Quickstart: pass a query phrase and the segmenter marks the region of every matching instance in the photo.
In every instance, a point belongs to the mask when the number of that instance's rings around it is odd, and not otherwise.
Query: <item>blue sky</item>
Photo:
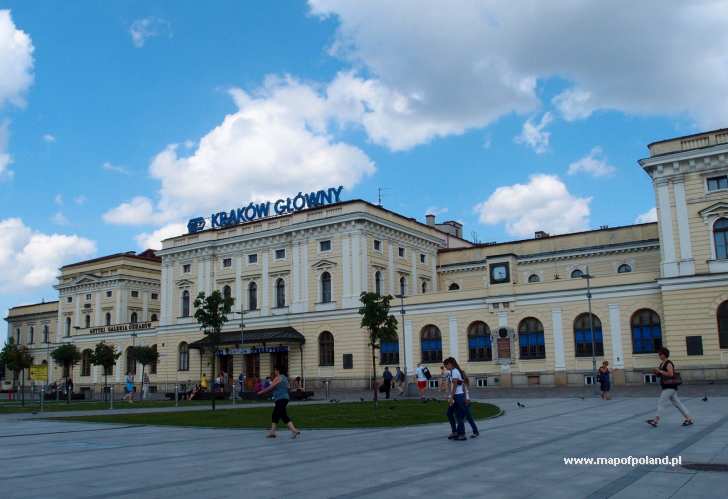
[[[527,2],[518,9],[506,2],[453,2],[447,12],[438,10],[438,2],[349,2],[316,0],[275,2],[111,1],[48,2],[2,1],[0,27],[0,308],[54,297],[53,276],[58,265],[87,257],[143,248],[175,233],[190,216],[305,189],[345,184],[344,197],[376,200],[378,186],[384,188],[384,206],[422,220],[427,210],[465,223],[464,233],[485,242],[527,237],[535,230],[562,232],[598,226],[631,224],[655,205],[650,181],[637,165],[650,141],[722,126],[727,108],[726,7],[718,1],[667,7],[665,2],[644,2],[624,16],[618,2],[608,7],[599,2]],[[666,41],[658,25],[671,26],[671,40]],[[715,78],[699,78],[699,72],[712,67]],[[714,41],[713,50],[701,46],[706,38]]]

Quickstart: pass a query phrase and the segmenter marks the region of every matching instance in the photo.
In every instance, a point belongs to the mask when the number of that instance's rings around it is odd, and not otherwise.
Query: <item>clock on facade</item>
[[[507,262],[502,263],[490,264],[490,280],[491,284],[495,284],[508,282],[510,280],[509,265]]]

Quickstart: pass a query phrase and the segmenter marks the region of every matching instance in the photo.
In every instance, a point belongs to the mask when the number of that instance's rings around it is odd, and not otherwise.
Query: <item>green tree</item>
[[[90,360],[91,364],[97,366],[102,366],[104,370],[104,393],[107,393],[107,378],[109,373],[116,364],[116,362],[122,354],[121,352],[116,352],[116,346],[105,344],[103,341],[96,344],[94,351],[91,353]]]
[[[4,364],[7,369],[13,372],[13,383],[16,387],[19,375],[21,379],[21,405],[24,406],[25,378],[25,370],[31,367],[33,359],[25,345],[16,345],[11,337],[9,338],[0,352],[0,364]]]
[[[72,372],[73,366],[77,364],[81,359],[81,353],[75,345],[70,343],[60,345],[51,352],[51,356],[56,363],[57,364],[63,366],[64,370],[68,372],[68,378],[72,378]],[[70,389],[67,394],[67,401],[69,404],[72,396]]]
[[[148,365],[157,364],[159,357],[159,353],[155,347],[149,346],[139,346],[137,347],[133,347],[132,352],[133,358],[142,365],[141,379],[142,381],[142,388],[144,385],[144,379],[145,367]]]
[[[360,301],[363,305],[358,309],[361,316],[361,322],[360,326],[368,331],[369,339],[369,345],[372,351],[372,385],[374,392],[373,396],[375,401],[377,400],[376,373],[376,351],[380,346],[381,342],[394,340],[397,336],[397,319],[389,313],[390,307],[391,295],[382,296],[373,292],[362,292],[360,296]]]
[[[217,352],[221,341],[221,331],[227,319],[226,315],[229,314],[234,303],[233,297],[223,295],[219,290],[215,290],[207,297],[203,291],[199,293],[194,303],[195,311],[194,317],[200,325],[200,328],[206,336],[212,359],[212,376],[213,380],[215,376],[215,368]],[[212,393],[212,409],[215,410],[215,395]]]

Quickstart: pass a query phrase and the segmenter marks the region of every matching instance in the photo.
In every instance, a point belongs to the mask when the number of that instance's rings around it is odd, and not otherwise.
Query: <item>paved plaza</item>
[[[183,498],[422,497],[555,498],[723,498],[728,487],[728,472],[696,471],[682,467],[652,466],[564,465],[564,457],[682,456],[682,463],[728,463],[728,397],[711,397],[705,403],[697,393],[687,393],[684,400],[696,419],[695,427],[680,428],[678,412],[671,410],[658,429],[649,428],[643,421],[654,414],[656,397],[628,396],[608,401],[581,397],[518,398],[526,407],[518,407],[515,398],[499,398],[493,401],[506,410],[504,416],[481,422],[481,438],[464,442],[447,441],[448,424],[392,429],[358,430],[304,430],[301,440],[293,441],[283,432],[277,440],[265,439],[263,431],[124,426],[32,420],[16,415],[0,416],[0,449],[4,498],[68,497],[73,498]],[[290,411],[295,419],[295,404]]]

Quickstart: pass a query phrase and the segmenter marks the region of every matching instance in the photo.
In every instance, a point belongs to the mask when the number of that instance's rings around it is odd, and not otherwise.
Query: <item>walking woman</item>
[[[602,365],[598,371],[598,376],[597,378],[600,384],[601,398],[604,400],[610,400],[609,392],[611,387],[610,375],[610,371],[608,367],[608,361],[604,361]]]
[[[448,401],[449,405],[448,412],[448,419],[450,419],[452,432],[448,438],[452,440],[462,441],[466,440],[464,425],[467,409],[466,409],[465,386],[465,374],[459,366],[457,362],[454,358],[450,357],[444,361],[445,366],[450,372],[450,395]]]
[[[124,400],[126,400],[130,403],[133,403],[134,389],[133,375],[128,371],[125,381],[125,386],[124,390],[125,392]]]
[[[682,426],[689,426],[694,423],[693,419],[689,414],[687,410],[680,400],[677,394],[677,389],[681,381],[675,370],[675,367],[672,361],[668,360],[670,354],[668,349],[663,347],[658,350],[658,354],[661,362],[658,368],[654,369],[653,372],[660,377],[661,394],[658,401],[657,410],[657,414],[654,419],[649,419],[646,422],[653,427],[657,427],[664,409],[665,405],[669,402],[681,412],[683,419]]]
[[[289,400],[289,385],[288,378],[280,372],[280,368],[275,368],[274,374],[274,378],[269,386],[259,391],[257,395],[263,395],[268,392],[272,392],[272,396],[275,404],[272,415],[272,421],[271,428],[266,438],[276,438],[277,425],[279,421],[283,421],[291,432],[293,439],[297,438],[301,433],[295,426],[287,414],[287,407]]]

